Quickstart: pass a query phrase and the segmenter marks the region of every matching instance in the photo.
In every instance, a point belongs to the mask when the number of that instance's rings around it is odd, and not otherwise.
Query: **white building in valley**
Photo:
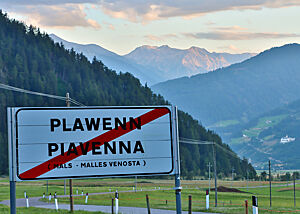
[[[289,143],[295,141],[295,138],[289,137],[287,134],[286,136],[281,138],[280,143],[284,144]]]

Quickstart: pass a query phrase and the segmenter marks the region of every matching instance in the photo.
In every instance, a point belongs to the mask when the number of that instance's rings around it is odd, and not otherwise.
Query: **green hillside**
[[[167,99],[189,113],[203,124],[212,128],[221,134],[222,138],[227,136],[223,134],[222,129],[231,126],[236,126],[240,123],[247,122],[263,113],[293,101],[299,99],[300,83],[300,44],[290,44],[280,47],[271,49],[263,52],[241,63],[236,64],[204,74],[172,80],[158,84],[153,87],[154,91],[160,93]]]
[[[106,67],[102,62],[95,59],[91,62],[82,54],[77,54],[72,50],[67,50],[60,44],[53,42],[46,33],[41,33],[39,29],[31,26],[27,26],[15,20],[8,19],[7,15],[0,12],[0,83],[40,92],[65,96],[66,92],[69,92],[72,98],[88,106],[123,105],[163,105],[168,104],[162,96],[154,94],[148,87],[140,84],[139,80],[128,73],[122,73],[118,74],[114,71]],[[6,106],[64,106],[66,105],[63,101],[42,97],[19,93],[0,89],[0,174],[8,174],[7,157],[7,135]],[[183,175],[191,177],[197,175],[205,175],[207,171],[206,165],[208,161],[212,162],[212,156],[211,147],[207,146],[200,146],[181,144],[181,165]],[[207,130],[186,113],[179,112],[179,125],[180,137],[201,140],[214,141],[218,143],[222,148],[229,149],[227,145],[223,144],[219,136]],[[246,176],[246,169],[250,170],[250,177],[255,175],[255,172],[250,164],[245,160],[241,160],[225,152],[221,149],[218,149],[217,163],[219,175],[229,175],[232,166],[234,167],[237,174],[241,176]]]
[[[299,169],[300,161],[299,151],[300,143],[300,134],[299,130],[300,124],[300,99],[288,105],[286,105],[264,114],[246,124],[240,129],[233,133],[230,140],[230,144],[238,153],[247,157],[251,158],[255,166],[259,168],[263,167],[267,164],[268,158],[272,160],[274,166],[278,169]],[[290,137],[290,141],[285,142],[283,138],[287,136]]]

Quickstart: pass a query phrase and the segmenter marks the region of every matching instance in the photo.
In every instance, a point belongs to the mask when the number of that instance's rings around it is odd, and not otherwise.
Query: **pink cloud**
[[[263,39],[270,39],[285,38],[289,38],[294,37],[292,38],[300,37],[300,34],[287,33],[265,32],[257,32],[259,33],[251,32],[240,32],[220,31],[210,31],[212,32],[207,32],[189,33],[183,34],[187,37],[193,38],[195,39],[199,39],[220,40],[242,40]]]
[[[126,19],[133,22],[141,22],[146,23],[153,20],[164,19],[172,17],[178,17],[191,18],[203,15],[207,13],[229,10],[260,9],[264,7],[273,8],[287,7],[296,6],[300,6],[300,1],[298,0],[226,0],[187,0],[183,1],[177,0],[168,1],[154,0],[149,1],[131,0],[101,0],[100,5],[103,11],[107,14],[113,17],[122,19]]]
[[[56,27],[60,28],[83,27],[89,27],[97,29],[101,28],[100,24],[96,21],[92,19],[88,19],[86,14],[84,10],[85,10],[84,6],[77,4],[59,4],[55,5],[17,5],[12,8],[12,13],[19,14],[23,15],[25,18],[27,23],[39,26]]]
[[[259,9],[266,8],[278,8],[285,7],[300,6],[300,0],[184,0],[168,0],[164,1],[158,0],[149,0],[145,1],[137,0],[25,0],[0,0],[0,8],[6,9],[11,12],[20,13],[24,13],[29,16],[28,7],[32,10],[36,17],[40,19],[41,23],[48,24],[51,26],[76,26],[75,20],[70,20],[72,24],[68,24],[64,19],[64,17],[69,17],[68,12],[74,15],[77,15],[79,26],[100,27],[98,24],[91,20],[89,21],[82,10],[74,9],[79,7],[86,4],[97,10],[101,10],[106,14],[114,18],[125,19],[132,22],[147,23],[154,20],[165,19],[172,17],[177,17],[192,18],[214,12],[229,10]],[[45,11],[48,16],[51,11],[59,13],[55,14],[51,14],[48,18],[44,14]],[[67,6],[69,5],[74,5],[71,7]]]

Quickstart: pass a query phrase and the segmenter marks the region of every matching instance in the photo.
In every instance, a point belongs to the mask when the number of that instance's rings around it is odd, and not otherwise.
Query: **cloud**
[[[163,39],[161,37],[153,35],[148,35],[144,36],[146,40],[155,41],[162,41]]]
[[[212,26],[216,24],[215,22],[209,21],[205,23],[205,25],[210,26]]]
[[[44,4],[40,4],[44,1],[39,2],[39,4],[35,5],[30,5],[35,1],[23,1],[28,3],[25,5],[16,5],[9,11],[14,14],[20,14],[25,17],[25,21],[31,24],[39,26],[54,27],[62,28],[81,27],[89,27],[97,29],[101,28],[100,24],[95,21],[96,20],[88,19],[83,5],[77,4],[59,4],[53,5],[49,3],[48,5]],[[72,2],[80,2],[75,0]],[[54,1],[51,2],[54,3]]]
[[[200,16],[209,13],[228,10],[261,9],[265,7],[270,8],[276,8],[296,6],[300,6],[300,0],[183,0],[149,0],[145,1],[137,0],[0,0],[0,8],[18,14],[25,14],[32,19],[36,18],[27,11],[31,9],[33,14],[38,17],[38,21],[44,24],[50,24],[50,26],[85,26],[100,28],[94,20],[88,20],[82,10],[74,9],[81,7],[87,7],[86,5],[97,10],[101,10],[106,14],[114,18],[125,19],[132,22],[143,23],[147,23],[154,20],[166,19],[172,17],[176,17],[191,18]],[[66,17],[73,24],[68,24],[64,17]],[[74,20],[79,21],[80,24],[76,25]],[[56,14],[48,14],[51,12],[59,12]],[[43,12],[46,12],[49,17],[45,16]],[[71,21],[70,19],[72,17],[76,19]],[[72,15],[68,15],[69,11]],[[71,7],[68,5],[74,5]],[[61,19],[60,23],[58,19]]]
[[[89,3],[92,4],[96,4],[100,1],[96,0],[1,0],[0,6],[11,6],[13,7],[19,5],[26,6],[30,6],[37,5],[35,6],[44,5],[55,5],[74,4],[85,4]]]
[[[241,50],[235,46],[231,44],[227,46],[224,46],[218,47],[219,49],[230,52],[231,53],[237,53],[241,52]]]
[[[175,34],[167,34],[163,35],[158,35],[160,36],[152,35],[147,35],[143,37],[148,41],[157,41],[162,42],[168,39],[176,39],[179,37]]]
[[[236,26],[223,26],[213,27],[212,29],[220,31],[231,31],[229,32],[233,31],[238,31],[236,30],[244,31],[248,29],[240,26],[234,25]]]
[[[115,28],[113,24],[107,22],[103,22],[104,26],[105,24],[107,28],[111,30],[115,30]]]
[[[110,30],[115,30],[115,27],[111,24],[108,25],[108,26]]]
[[[179,0],[168,0],[164,1],[158,0],[143,1],[137,0],[101,0],[99,4],[104,12],[109,15],[116,18],[126,19],[133,22],[148,22],[154,20],[163,19],[171,17],[179,17],[190,18],[203,15],[207,13],[228,10],[261,9],[264,7],[272,8],[276,8],[294,6],[300,6],[300,1],[298,0],[226,0],[187,0],[183,1]]]
[[[293,38],[300,37],[300,34],[290,33],[265,32],[252,32],[246,31],[249,29],[239,26],[216,26],[216,27],[209,28],[212,30],[207,32],[187,33],[182,33],[183,36],[190,38],[199,39],[220,40],[245,40],[264,39],[268,39],[289,38]]]
[[[210,32],[186,33],[182,35],[190,38],[199,39],[220,40],[243,40],[264,39],[272,39],[283,38],[300,37],[300,34],[287,33],[265,32],[248,32],[244,31],[242,32],[222,31],[212,31]]]

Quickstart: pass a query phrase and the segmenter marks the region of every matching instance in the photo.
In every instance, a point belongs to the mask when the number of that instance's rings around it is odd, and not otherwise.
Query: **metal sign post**
[[[12,214],[16,214],[16,183],[15,168],[16,164],[15,155],[15,125],[13,117],[14,114],[12,109],[8,108],[7,111],[8,131],[8,145],[9,153],[9,168],[10,188],[10,213]]]
[[[177,107],[173,107],[173,128],[174,144],[176,148],[174,151],[175,151],[175,156],[174,154],[175,160],[175,185],[176,203],[176,212],[177,214],[181,214],[182,213],[181,202],[181,190],[182,188],[180,182],[180,162],[179,145],[179,141],[178,122],[178,118]]]
[[[69,179],[69,187],[70,195],[69,193],[70,201],[70,212],[73,212],[74,207],[73,196],[73,190],[72,186],[73,187],[72,183],[72,179]],[[69,93],[66,93],[66,103],[67,107],[70,107],[70,98]]]

